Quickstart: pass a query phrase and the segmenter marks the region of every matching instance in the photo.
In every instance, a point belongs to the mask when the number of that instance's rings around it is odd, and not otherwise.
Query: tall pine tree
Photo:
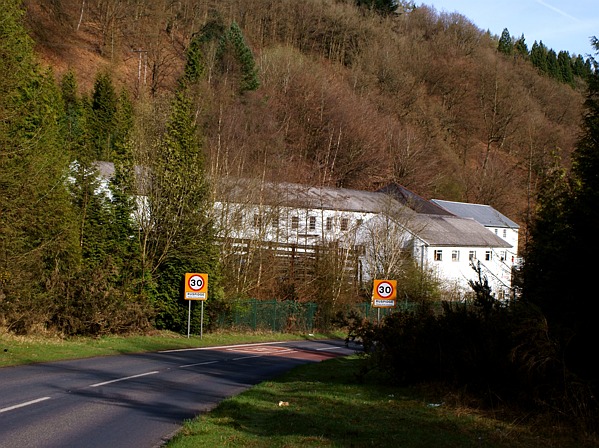
[[[563,173],[547,182],[539,201],[539,213],[531,228],[532,241],[527,251],[524,273],[524,299],[538,307],[547,320],[550,334],[560,345],[567,370],[591,384],[597,393],[599,386],[599,369],[590,350],[599,339],[599,332],[596,322],[599,306],[592,284],[596,271],[592,257],[599,249],[599,141],[599,73],[595,62],[595,71],[589,79],[583,122],[583,133],[572,156],[573,164],[569,178]],[[594,40],[595,48],[599,54],[599,42]]]

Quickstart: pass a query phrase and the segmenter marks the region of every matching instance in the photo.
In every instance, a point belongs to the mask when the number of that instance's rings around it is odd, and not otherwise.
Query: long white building
[[[245,179],[229,179],[221,182],[217,189],[215,208],[220,237],[238,241],[241,246],[244,241],[263,242],[284,250],[308,250],[333,243],[352,249],[359,249],[360,259],[358,276],[363,281],[387,276],[386,270],[401,251],[408,251],[421,268],[435,275],[447,289],[463,293],[470,291],[469,281],[478,279],[473,263],[480,266],[497,298],[506,298],[511,290],[511,269],[515,261],[517,244],[503,239],[498,232],[490,231],[475,218],[460,216],[397,185],[392,185],[377,192],[325,187],[316,187],[287,183],[276,184]]]

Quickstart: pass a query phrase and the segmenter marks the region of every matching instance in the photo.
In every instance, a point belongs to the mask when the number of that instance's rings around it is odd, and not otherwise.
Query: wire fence
[[[263,300],[252,299],[248,300],[240,300],[233,302],[229,311],[217,317],[218,328],[238,328],[279,332],[292,332],[296,331],[310,333],[314,331],[315,319],[318,308],[316,303],[303,303],[292,301]]]
[[[318,304],[310,302],[247,299],[234,301],[228,310],[219,314],[216,318],[216,327],[223,329],[244,329],[256,331],[293,332],[299,332],[310,333],[314,332],[318,324],[317,320],[319,311]],[[372,321],[379,321],[394,312],[414,310],[417,305],[409,302],[398,302],[395,308],[381,308],[373,307],[371,303],[363,303],[354,305],[343,311],[347,313],[352,310],[357,312],[359,316]]]

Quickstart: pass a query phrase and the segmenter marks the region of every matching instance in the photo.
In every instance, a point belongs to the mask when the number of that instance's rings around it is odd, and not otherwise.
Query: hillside
[[[584,84],[579,78],[575,87],[541,76],[523,56],[507,56],[497,51],[497,37],[488,35],[459,14],[441,14],[424,6],[403,14],[384,17],[358,9],[350,0],[308,0],[296,3],[271,0],[214,0],[145,1],[26,0],[27,22],[42,64],[50,66],[59,80],[70,68],[75,73],[82,94],[89,94],[98,72],[109,71],[115,83],[131,92],[141,121],[145,104],[165,102],[181,73],[189,40],[207,24],[229,24],[236,20],[255,56],[261,88],[239,96],[232,91],[233,79],[215,70],[214,45],[206,47],[205,60],[207,75],[198,111],[211,175],[263,176],[268,179],[373,190],[395,181],[427,198],[487,203],[524,226],[534,208],[534,196],[539,182],[556,164],[567,166],[579,131]]]

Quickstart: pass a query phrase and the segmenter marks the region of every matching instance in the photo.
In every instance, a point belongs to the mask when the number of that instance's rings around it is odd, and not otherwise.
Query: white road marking
[[[11,411],[19,408],[34,404],[50,399],[52,397],[44,397],[26,402],[8,407],[0,409],[0,413]]]
[[[158,353],[168,353],[188,351],[208,350],[223,349],[239,347],[247,347],[264,345],[268,345],[281,344],[285,342],[267,342],[266,343],[262,343],[242,344],[234,345],[216,346],[208,347],[186,348],[180,349],[164,350]]]
[[[345,347],[332,347],[328,348],[324,348],[316,349],[316,351],[325,351],[338,350],[343,348]]]
[[[127,380],[136,378],[155,374],[159,373],[159,371],[151,371],[151,372],[125,377],[112,380],[94,384],[89,386],[90,387],[98,387],[109,384],[113,383]]]
[[[183,368],[196,366],[212,364],[220,362],[218,361],[209,361],[207,362],[203,362],[191,364],[183,365],[179,366],[179,368]]]

